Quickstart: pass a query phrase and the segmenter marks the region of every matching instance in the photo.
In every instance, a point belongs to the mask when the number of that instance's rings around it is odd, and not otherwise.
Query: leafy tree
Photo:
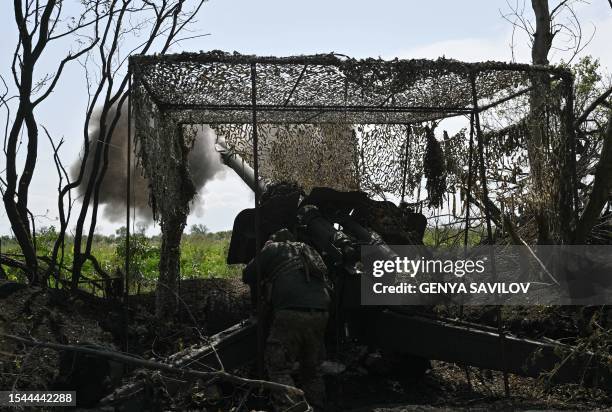
[[[129,249],[130,267],[130,283],[137,285],[137,292],[139,293],[142,285],[147,281],[156,280],[156,270],[150,267],[149,263],[157,261],[160,253],[159,246],[153,243],[145,234],[143,229],[130,235],[130,245]],[[122,227],[116,231],[116,237],[117,243],[115,252],[120,264],[125,261],[127,248],[126,247],[126,228]]]
[[[209,229],[203,224],[192,224],[190,228],[190,233],[194,235],[205,235],[209,233]]]

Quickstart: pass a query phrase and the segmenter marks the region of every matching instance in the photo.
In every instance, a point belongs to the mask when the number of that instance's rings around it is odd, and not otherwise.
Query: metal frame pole
[[[489,200],[485,165],[484,158],[484,141],[480,123],[478,100],[476,86],[476,75],[471,71],[470,76],[471,89],[473,105],[473,113],[476,136],[477,138],[479,171],[482,189],[482,200],[485,216],[492,272],[495,280],[497,277],[495,255],[493,249],[493,238],[490,211],[488,207]],[[503,369],[504,387],[506,396],[510,396],[510,392],[506,360],[505,341],[505,334],[503,329],[502,320],[501,307],[497,306],[498,331],[500,338],[501,353]]]
[[[256,251],[255,256],[255,260],[257,279],[257,344],[257,372],[260,377],[264,377],[264,324],[263,320],[264,312],[262,286],[262,276],[260,262],[260,251],[262,243],[261,235],[260,214],[260,202],[261,192],[259,184],[258,134],[257,105],[256,62],[251,63],[251,92],[252,114],[253,162],[255,185],[255,245]]]
[[[469,142],[468,165],[468,177],[466,191],[466,199],[465,225],[464,236],[464,256],[467,257],[467,251],[469,238],[470,220],[470,203],[473,178],[473,151],[474,129],[474,116],[473,112],[470,116],[470,133]],[[472,388],[469,366],[464,364],[463,367],[467,382],[469,387]],[[464,306],[462,303],[459,307],[459,318],[463,320],[464,310]]]
[[[406,135],[404,155],[403,164],[402,184],[401,195],[401,202],[403,203],[405,202],[406,188],[406,183],[408,163],[409,148],[411,128],[410,124],[406,124]]]
[[[575,239],[575,230],[579,217],[579,213],[580,207],[579,203],[576,164],[576,138],[574,126],[574,80],[573,75],[569,74],[561,78],[562,86],[562,90],[565,100],[565,104],[561,113],[561,119],[563,130],[561,134],[563,153],[563,157],[560,163],[564,166],[560,172],[561,176],[569,180],[569,184],[564,187],[560,188],[561,202],[559,206],[561,220],[572,222],[561,229],[562,238],[564,243],[573,243]]]
[[[130,262],[130,222],[131,194],[131,157],[132,147],[131,143],[132,137],[131,116],[132,106],[132,74],[130,70],[128,73],[128,90],[127,113],[127,131],[126,178],[126,219],[125,258],[125,274],[124,297],[125,347],[126,353],[128,350],[128,336],[127,332],[128,328],[128,316],[129,294]]]
[[[470,132],[469,143],[468,166],[468,176],[466,192],[466,207],[465,222],[464,245],[464,250],[467,249],[470,225],[469,221],[470,217],[470,204],[473,176],[472,164],[473,158],[473,151],[474,129],[474,116],[473,112],[470,116]]]

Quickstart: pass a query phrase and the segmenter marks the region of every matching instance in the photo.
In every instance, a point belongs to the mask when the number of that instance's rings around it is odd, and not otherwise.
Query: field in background
[[[210,233],[201,225],[192,226],[189,234],[184,234],[181,247],[181,273],[183,279],[196,279],[237,277],[241,275],[242,265],[227,265],[226,260],[232,231]],[[131,293],[150,290],[154,287],[158,274],[159,253],[161,240],[160,236],[147,237],[141,232],[131,233],[131,264],[130,277],[132,281],[130,287]],[[125,257],[125,227],[110,236],[95,235],[92,249],[103,270],[112,277],[123,277]],[[424,244],[431,246],[463,246],[463,229],[445,227],[445,228],[427,228],[424,238]],[[50,257],[57,234],[54,227],[39,229],[36,238],[37,254],[42,257]],[[14,239],[3,235],[0,252],[16,259],[20,259],[20,250]],[[72,239],[68,237],[61,270],[63,278],[68,279],[73,258],[72,251],[68,246],[72,244]],[[86,262],[83,273],[87,279],[98,280],[102,277],[96,272],[90,262]],[[5,266],[5,270],[12,279],[24,281],[19,270]],[[478,244],[482,238],[480,233],[472,231],[468,240],[471,245]],[[87,282],[82,286],[88,290]]]
[[[183,236],[181,248],[181,270],[182,278],[187,279],[219,277],[223,278],[240,276],[243,265],[229,265],[225,263],[231,235],[231,231],[208,233],[200,227]],[[131,267],[130,274],[133,281],[131,285],[132,293],[150,290],[158,275],[159,253],[161,240],[160,236],[147,237],[142,233],[131,234]],[[95,235],[92,249],[103,270],[112,277],[121,277],[124,269],[125,253],[125,227],[111,236]],[[53,227],[40,230],[36,238],[37,252],[39,256],[50,257],[53,249],[53,243],[57,237]],[[0,253],[20,260],[20,250],[15,240],[7,236],[3,236]],[[68,246],[72,244],[72,239],[68,237],[62,267],[62,277],[68,278],[73,258],[72,250]],[[96,280],[102,278],[95,271],[90,262],[87,262],[82,271],[87,278]],[[22,275],[18,270],[4,266],[10,278],[23,281]]]

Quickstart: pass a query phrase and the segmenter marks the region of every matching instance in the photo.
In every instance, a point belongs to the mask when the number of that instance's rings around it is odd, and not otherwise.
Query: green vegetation
[[[425,245],[435,247],[463,247],[465,236],[465,230],[463,227],[455,226],[442,226],[440,227],[427,227],[423,237],[423,241]],[[483,240],[486,240],[486,235],[481,228],[471,228],[468,235],[468,246],[475,246],[481,244]]]
[[[195,225],[190,227],[189,234],[184,234],[181,247],[181,274],[183,279],[191,279],[219,277],[223,278],[240,277],[242,265],[227,265],[226,260],[232,231],[210,233],[204,225]],[[139,292],[152,289],[158,276],[159,253],[161,241],[160,236],[147,237],[141,229],[130,235],[130,276],[131,280],[130,291]],[[123,277],[126,253],[125,228],[120,228],[113,236],[95,235],[93,241],[93,250],[102,270],[112,277]],[[447,226],[436,228],[427,228],[424,238],[424,243],[429,246],[454,246],[459,247],[463,245],[464,233],[462,228]],[[37,254],[41,257],[50,257],[57,234],[55,228],[51,227],[38,229],[36,240]],[[20,250],[16,241],[11,237],[3,236],[0,252],[9,257],[20,260]],[[62,260],[60,255],[62,278],[69,279],[73,256],[71,249],[67,246]],[[84,264],[84,274],[87,279],[98,280],[102,278],[95,270],[90,261]],[[25,281],[20,270],[6,265],[4,267],[10,279]],[[483,236],[474,229],[470,234],[468,241],[471,246],[480,243]],[[72,238],[66,238],[66,245],[72,245]]]
[[[181,251],[181,274],[184,279],[241,276],[242,265],[226,265],[226,260],[231,235],[231,231],[211,233],[202,225],[191,227],[190,234],[183,235]],[[157,278],[161,237],[157,236],[147,237],[142,230],[130,235],[130,273],[133,280],[131,287],[135,291],[148,290]],[[113,236],[94,235],[93,249],[102,269],[112,277],[121,277],[123,272],[126,252],[125,235],[125,228],[120,228]],[[37,254],[42,257],[50,257],[57,234],[54,227],[40,229],[36,237]],[[12,237],[2,236],[1,253],[19,260],[20,248]],[[68,278],[73,257],[72,250],[66,247],[61,270],[63,277]],[[83,272],[88,279],[100,279],[90,262],[86,262]],[[9,277],[16,280],[25,281],[18,269],[3,266]],[[66,245],[72,245],[72,238],[67,238]]]

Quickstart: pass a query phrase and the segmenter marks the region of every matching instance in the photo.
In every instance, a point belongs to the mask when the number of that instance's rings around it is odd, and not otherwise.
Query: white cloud
[[[425,58],[436,59],[443,56],[449,58],[470,62],[493,60],[498,61],[512,61],[512,33],[510,27],[504,32],[485,38],[468,38],[454,39],[431,43],[406,50],[398,50],[395,54],[386,56],[386,58]],[[579,56],[590,55],[599,58],[602,66],[608,72],[612,72],[612,47],[611,43],[612,35],[612,12],[600,18],[583,21],[584,43],[592,35],[594,25],[596,31],[592,40],[581,52]],[[524,63],[530,63],[530,45],[526,35],[517,32],[514,41],[514,61]],[[552,50],[550,54],[551,63],[558,63],[571,57],[571,53]]]
[[[597,21],[593,23],[596,28],[596,33],[591,43],[587,46],[583,52],[583,54],[589,54],[600,59],[602,67],[606,68],[608,72],[612,72],[612,10],[609,17]]]
[[[486,60],[507,61],[511,60],[510,42],[503,38],[492,38],[488,39],[480,38],[475,38],[455,39],[433,43],[405,51],[400,51],[397,56],[401,58],[425,58],[436,59],[439,57],[445,57],[470,62],[474,62]]]

